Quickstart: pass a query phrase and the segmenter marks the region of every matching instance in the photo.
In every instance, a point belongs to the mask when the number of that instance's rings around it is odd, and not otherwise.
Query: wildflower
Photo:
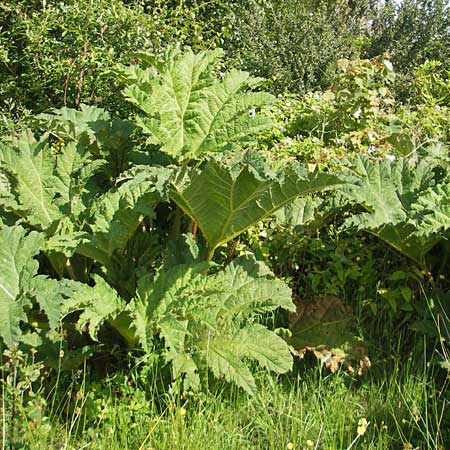
[[[413,445],[410,443],[408,442],[403,445],[403,450],[411,450],[413,449]]]
[[[184,417],[185,416],[187,412],[185,408],[181,407],[179,411],[179,415],[182,417]]]
[[[314,446],[314,442],[313,441],[308,439],[306,442],[307,447],[313,448],[312,447]]]
[[[357,434],[360,436],[364,435],[366,431],[366,427],[362,426],[358,426],[357,430]]]
[[[353,114],[353,116],[357,119],[359,119],[361,115],[362,111],[362,110],[359,106],[356,111]]]
[[[357,432],[358,436],[360,436],[364,435],[366,431],[368,426],[368,422],[366,418],[361,418],[360,420],[359,418]]]
[[[395,155],[391,154],[387,154],[385,155],[385,159],[386,159],[391,162],[395,161],[396,157]]]
[[[290,441],[287,445],[287,449],[289,450],[293,450],[294,448],[294,444],[291,442]]]
[[[293,143],[293,141],[291,139],[287,138],[285,138],[283,142],[286,147],[291,147]]]
[[[383,63],[385,67],[389,72],[393,72],[394,70],[392,63],[388,60],[384,60]]]

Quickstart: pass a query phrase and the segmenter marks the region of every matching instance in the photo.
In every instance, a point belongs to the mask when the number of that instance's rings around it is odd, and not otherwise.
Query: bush
[[[365,27],[364,18],[368,1],[349,2],[345,1],[331,2],[324,1],[266,0],[245,0],[240,2],[233,24],[233,34],[225,43],[229,56],[237,60],[241,67],[261,76],[272,79],[274,90],[279,92],[286,91],[301,93],[328,84],[333,72],[332,67],[336,60],[343,57],[351,58],[359,55]]]
[[[119,90],[113,77],[108,75],[108,70],[118,62],[130,63],[137,52],[145,51],[159,53],[166,45],[176,42],[198,48],[204,46],[215,46],[218,41],[216,29],[203,22],[206,13],[204,2],[195,2],[187,6],[168,1],[160,2],[125,2],[121,0],[76,1],[70,0],[61,1],[5,0],[0,3],[0,15],[2,19],[0,27],[0,107],[6,112],[8,117],[18,117],[27,109],[37,113],[51,107],[76,106],[82,103],[96,104],[115,112],[123,112],[126,107],[121,97],[116,94]]]

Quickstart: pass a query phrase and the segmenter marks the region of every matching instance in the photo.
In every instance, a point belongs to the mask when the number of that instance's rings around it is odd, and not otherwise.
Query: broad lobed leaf
[[[272,102],[273,98],[270,94],[248,91],[260,81],[250,77],[248,73],[234,70],[227,73],[221,79],[214,76],[214,67],[223,54],[222,50],[206,51],[195,54],[190,50],[182,53],[174,48],[166,53],[164,60],[158,63],[154,61],[146,73],[138,69],[124,71],[128,80],[128,85],[124,92],[126,97],[144,112],[146,116],[138,118],[138,124],[149,137],[151,142],[162,146],[163,150],[178,160],[198,157],[207,152],[216,152],[224,150],[234,143],[247,142],[251,136],[271,126],[271,121],[261,116],[250,114],[249,111]]]
[[[308,172],[303,166],[295,165],[281,171],[275,176],[256,172],[251,165],[245,164],[238,166],[232,166],[211,159],[201,170],[181,170],[170,186],[170,198],[187,214],[197,223],[208,243],[210,254],[219,246],[225,243],[300,196],[331,188],[341,183],[338,177],[324,173]]]

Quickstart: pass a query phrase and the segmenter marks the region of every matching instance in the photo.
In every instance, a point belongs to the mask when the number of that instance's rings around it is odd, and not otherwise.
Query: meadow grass
[[[399,449],[438,449],[450,448],[446,381],[439,382],[434,370],[426,364],[423,356],[411,356],[403,361],[396,358],[381,363],[361,377],[342,371],[332,374],[312,363],[299,362],[289,376],[278,378],[262,372],[257,374],[259,391],[253,398],[220,382],[207,392],[176,395],[173,390],[160,390],[161,374],[134,369],[126,375],[122,372],[93,382],[88,369],[43,380],[40,388],[25,393],[24,385],[15,388],[23,393],[14,399],[4,388],[3,448],[8,448],[38,450],[44,449],[173,450],[319,449],[344,450],[349,448],[374,450]],[[364,434],[358,436],[358,420],[365,418],[369,423]],[[11,432],[11,407],[15,408],[12,437]]]

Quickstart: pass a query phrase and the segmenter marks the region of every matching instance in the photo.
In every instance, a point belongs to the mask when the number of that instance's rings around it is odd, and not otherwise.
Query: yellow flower
[[[360,420],[359,418],[358,425],[362,427],[367,427],[368,422],[366,418],[361,418]]]
[[[366,418],[360,418],[358,422],[357,432],[359,436],[360,436],[364,435],[366,431],[369,424],[369,423]]]
[[[314,446],[314,442],[311,440],[307,440],[306,443],[307,447],[313,448],[312,447]]]
[[[293,450],[294,448],[294,444],[291,442],[290,441],[287,445],[287,449],[289,450]]]
[[[362,436],[363,435],[365,434],[367,428],[364,426],[358,426],[357,431],[358,435]]]
[[[183,417],[185,416],[187,412],[185,408],[182,407],[181,409],[180,407],[179,414],[182,418]]]
[[[403,445],[403,450],[411,450],[413,449],[413,445],[410,443],[408,442]]]

